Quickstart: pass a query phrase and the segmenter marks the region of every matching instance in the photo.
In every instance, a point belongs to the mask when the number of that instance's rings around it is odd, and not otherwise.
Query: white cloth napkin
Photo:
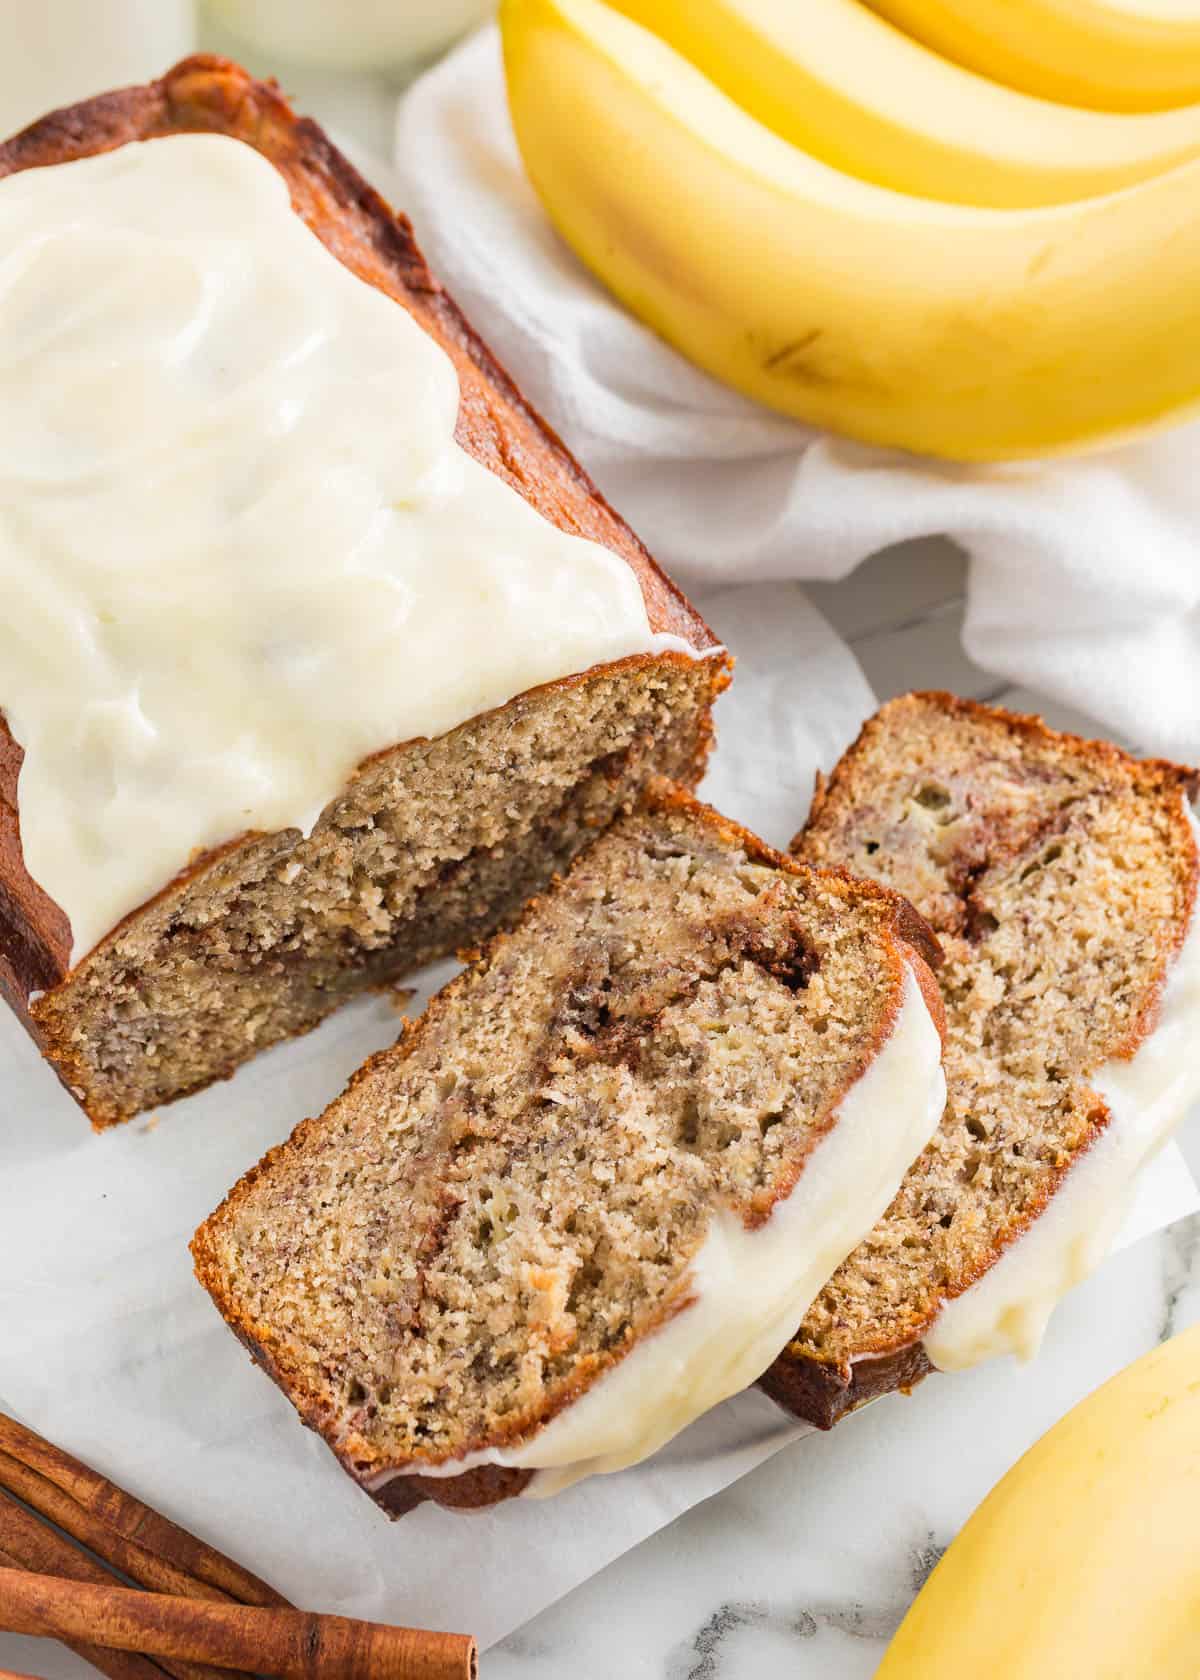
[[[410,213],[432,264],[492,346],[667,568],[686,580],[836,579],[887,543],[938,532],[953,536],[971,557],[964,639],[968,655],[988,670],[1088,714],[1140,748],[1194,761],[1200,757],[1200,424],[1080,460],[982,469],[954,467],[823,436],[752,405],[699,372],[618,306],[554,234],[524,176],[508,120],[496,30],[477,34],[413,87],[400,106],[396,150],[399,201]]]

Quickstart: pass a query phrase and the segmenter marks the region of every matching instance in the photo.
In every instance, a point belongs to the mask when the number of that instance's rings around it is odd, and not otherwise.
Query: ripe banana
[[[667,41],[750,114],[781,137],[849,174],[915,195],[968,204],[1023,207],[1061,202],[1115,189],[1200,154],[1200,105],[1163,113],[1127,115],[1086,111],[1032,98],[972,74],[914,41],[855,0],[693,0],[609,0],[617,10]]]
[[[1175,0],[865,0],[873,9],[943,56],[996,81],[1046,99],[1109,111],[1157,111],[1200,99],[1200,15],[1195,6]]]
[[[1034,1446],[992,1491],[948,1550],[903,1622],[876,1675],[876,1680],[1017,1680],[1194,1680],[1200,1672],[1200,1332],[1199,1325],[1144,1356],[1082,1402]]]
[[[1200,335],[1195,326],[1200,290],[1200,161],[1184,164],[1129,189],[1063,206],[1016,211],[946,205],[894,193],[831,170],[756,123],[664,42],[597,0],[502,0],[501,15],[511,112],[528,171],[553,221],[576,252],[636,314],[709,372],[787,414],[867,440],[958,459],[1020,458],[1108,441],[1200,407]]]

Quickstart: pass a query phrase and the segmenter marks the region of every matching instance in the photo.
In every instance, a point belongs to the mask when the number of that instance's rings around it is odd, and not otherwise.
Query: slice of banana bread
[[[5,725],[0,681],[0,989],[97,1127],[109,1125],[226,1076],[259,1049],[314,1026],[343,1000],[484,937],[511,916],[658,772],[692,785],[702,772],[711,739],[710,703],[727,681],[730,663],[702,621],[514,386],[428,270],[405,218],[395,215],[312,123],[297,117],[278,91],[225,60],[198,55],[153,84],[112,93],[52,114],[0,146],[0,177],[69,162],[137,142],[201,131],[228,136],[260,152],[283,175],[296,213],[347,269],[406,310],[451,359],[460,387],[457,442],[557,527],[604,545],[627,562],[642,588],[651,632],[676,638],[676,650],[637,654],[537,687],[433,740],[407,741],[368,758],[306,837],[297,828],[229,836],[228,844],[178,859],[180,873],[73,964],[69,918],[25,869],[20,826],[21,749]]]
[[[942,1323],[986,1276],[996,1283],[1024,1246],[1014,1240],[1040,1220],[1043,1251],[1023,1250],[1034,1276],[1012,1274],[987,1308],[995,1319],[979,1342],[938,1356],[937,1364],[962,1363],[1006,1347],[1031,1352],[1053,1301],[1103,1250],[1080,1224],[1049,1231],[1084,1163],[1105,1168],[1109,1180],[1074,1217],[1107,1220],[1116,1194],[1195,1089],[1195,1078],[1155,1085],[1166,1101],[1152,1118],[1121,1112],[1132,1133],[1124,1156],[1105,1154],[1122,1075],[1157,1023],[1164,986],[1191,927],[1198,875],[1196,840],[1186,801],[1198,781],[1192,772],[1159,761],[1137,762],[1110,745],[1056,733],[1039,721],[938,694],[915,694],[893,701],[872,718],[818,794],[793,851],[816,866],[842,865],[904,893],[937,931],[947,957],[938,975],[947,1016],[947,1108],[943,1123],[878,1226],[832,1278],[762,1385],[779,1402],[822,1427],[880,1392],[912,1385],[930,1370]],[[1181,1009],[1196,1008],[1190,968]]]
[[[393,1515],[426,1497],[451,1507],[483,1505],[527,1490],[544,1496],[581,1475],[631,1463],[763,1371],[832,1267],[872,1225],[938,1121],[944,1099],[932,936],[906,903],[876,886],[783,859],[679,790],[662,784],[577,859],[568,875],[436,998],[395,1049],[372,1060],[322,1116],[305,1122],[242,1181],[193,1239],[197,1275],[233,1328],[355,1478]]]

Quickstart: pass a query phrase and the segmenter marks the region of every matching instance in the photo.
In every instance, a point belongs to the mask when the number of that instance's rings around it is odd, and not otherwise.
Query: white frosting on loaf
[[[677,638],[652,634],[637,576],[618,554],[559,530],[454,442],[459,390],[453,362],[401,307],[343,267],[292,210],[283,177],[251,147],[228,137],[182,134],[0,179],[0,581],[7,607],[0,628],[0,708],[25,755],[18,788],[25,866],[71,920],[76,960],[202,850],[252,830],[309,829],[366,757],[399,742],[441,734],[539,684],[632,654],[689,647]]]

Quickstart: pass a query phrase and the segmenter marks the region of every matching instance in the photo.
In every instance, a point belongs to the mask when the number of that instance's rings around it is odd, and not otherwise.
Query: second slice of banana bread
[[[875,1221],[936,1123],[943,1101],[934,940],[906,903],[878,887],[788,861],[676,789],[661,787],[585,852],[563,880],[440,994],[395,1049],[369,1063],[340,1098],[248,1175],[194,1238],[197,1273],[225,1317],[352,1474],[393,1514],[426,1497],[449,1506],[483,1505],[525,1491],[536,1494],[643,1457],[697,1414],[760,1375],[832,1268]]]

